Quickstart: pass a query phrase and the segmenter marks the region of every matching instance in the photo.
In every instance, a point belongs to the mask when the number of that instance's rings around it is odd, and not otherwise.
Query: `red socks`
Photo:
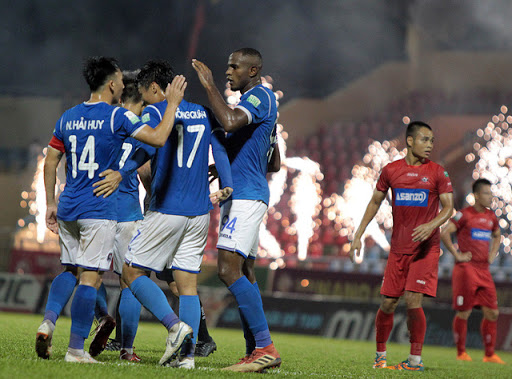
[[[407,309],[407,323],[410,336],[411,349],[410,352],[411,355],[416,355],[420,356],[421,354],[423,344],[426,331],[426,320],[424,312],[422,308],[416,308],[412,309]]]
[[[459,355],[466,351],[465,350],[467,330],[467,320],[454,316],[452,327],[454,339],[457,349],[457,354]]]
[[[481,328],[480,326],[481,333],[485,348],[485,356],[492,356],[494,353],[494,349],[496,341],[497,325],[497,321],[491,321],[483,319],[481,323]]]
[[[375,323],[376,331],[376,335],[377,351],[382,352],[386,351],[386,343],[392,330],[393,326],[394,313],[388,313],[383,312],[379,307],[376,317]]]

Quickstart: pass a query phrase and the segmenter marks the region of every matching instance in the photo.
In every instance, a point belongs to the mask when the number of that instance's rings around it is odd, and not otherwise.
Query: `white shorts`
[[[116,228],[116,232],[113,253],[113,270],[116,274],[121,275],[126,253],[127,253],[129,243],[130,243],[134,236],[137,230],[140,225],[140,221],[131,221],[127,222],[118,222]]]
[[[110,270],[117,222],[112,220],[94,219],[80,219],[76,221],[68,221],[58,220],[59,232],[59,238],[61,250],[61,264],[66,265],[71,265],[88,269],[95,270],[106,271]]]
[[[165,267],[199,274],[204,249],[206,246],[210,214],[195,216],[170,215],[152,211],[148,211],[137,232],[129,245],[125,260],[129,265],[158,272],[162,271]]]
[[[256,259],[259,242],[259,233],[260,225],[264,217],[267,210],[267,206],[264,202],[255,200],[229,200],[221,206],[219,238],[217,244],[217,248],[229,251],[236,252],[245,258]]]

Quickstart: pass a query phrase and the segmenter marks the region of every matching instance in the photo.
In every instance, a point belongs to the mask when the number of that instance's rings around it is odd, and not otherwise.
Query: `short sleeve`
[[[457,230],[460,230],[463,226],[465,224],[466,218],[464,217],[464,213],[461,211],[459,211],[455,214],[456,215],[449,220],[456,226]]]
[[[114,115],[114,128],[118,131],[125,137],[134,137],[137,133],[144,125],[139,117],[132,112],[121,107]]]
[[[248,119],[248,124],[255,123],[260,123],[271,115],[271,111],[273,106],[275,107],[275,99],[266,91],[262,88],[259,87],[254,89],[249,93],[247,97],[243,98],[240,102],[235,108],[241,109],[247,115]]]
[[[438,169],[438,188],[439,194],[449,193],[453,192],[451,180],[448,173],[443,167],[439,166]]]
[[[53,134],[56,138],[62,142],[63,142],[64,138],[62,132],[62,124],[63,120],[62,115],[57,122],[54,129]]]
[[[144,124],[148,125],[153,128],[156,128],[161,121],[163,117],[159,110],[158,110],[155,106],[151,105],[144,108],[141,118],[141,122]]]
[[[382,170],[376,186],[376,189],[381,192],[387,193],[388,190],[390,186],[389,179],[389,165],[386,165]]]

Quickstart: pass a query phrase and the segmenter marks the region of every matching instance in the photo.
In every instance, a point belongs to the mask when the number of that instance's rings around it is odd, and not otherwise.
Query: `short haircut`
[[[408,147],[407,142],[407,138],[410,136],[414,138],[416,135],[419,129],[424,128],[426,128],[432,131],[432,129],[427,123],[420,121],[412,121],[407,125],[406,134],[406,144]]]
[[[242,48],[232,52],[235,53],[239,53],[244,56],[248,56],[256,59],[259,63],[260,70],[263,64],[263,61],[261,53],[257,50],[252,48]]]
[[[123,71],[123,78],[124,88],[123,92],[121,96],[121,101],[124,102],[138,103],[142,101],[142,96],[138,88],[137,76],[140,70],[133,71]]]
[[[175,73],[171,65],[168,61],[162,60],[150,60],[145,64],[140,71],[137,76],[138,85],[146,89],[149,87],[152,82],[156,82],[164,92],[168,83],[171,83],[175,76]]]
[[[99,56],[95,56],[86,59],[83,68],[83,75],[90,88],[91,92],[95,92],[99,89],[106,83],[110,76],[116,73],[120,69],[117,61],[115,58]]]
[[[487,185],[491,186],[492,184],[490,181],[484,178],[480,178],[475,181],[472,186],[472,192],[474,193],[478,193],[483,186]]]

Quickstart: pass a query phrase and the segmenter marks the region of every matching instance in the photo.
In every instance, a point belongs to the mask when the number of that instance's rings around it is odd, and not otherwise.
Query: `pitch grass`
[[[35,334],[42,317],[38,315],[0,313],[0,378],[103,378],[107,379],[126,378],[199,377],[223,378],[228,377],[261,377],[261,374],[226,373],[218,369],[235,363],[242,355],[246,347],[240,330],[214,329],[210,331],[218,346],[218,351],[209,357],[196,359],[196,370],[190,371],[159,367],[158,362],[164,350],[166,333],[161,325],[156,323],[141,323],[135,343],[137,353],[144,361],[137,364],[118,361],[118,352],[103,352],[98,359],[107,364],[101,365],[80,365],[63,362],[69,336],[70,318],[59,319],[53,340],[53,354],[50,360],[42,360],[37,357],[34,350]],[[435,378],[512,378],[512,353],[498,353],[508,364],[504,366],[480,362],[484,353],[480,350],[468,350],[475,362],[460,362],[455,360],[455,349],[432,346],[424,347],[423,358],[426,368],[423,373],[403,372],[395,372],[388,370],[375,370],[371,368],[374,356],[374,343],[357,341],[339,340],[288,334],[274,333],[273,338],[283,360],[281,368],[264,374],[273,377],[277,376],[300,377],[321,377],[370,378],[416,375]],[[408,345],[388,344],[388,359],[391,364],[396,364],[408,356]]]

